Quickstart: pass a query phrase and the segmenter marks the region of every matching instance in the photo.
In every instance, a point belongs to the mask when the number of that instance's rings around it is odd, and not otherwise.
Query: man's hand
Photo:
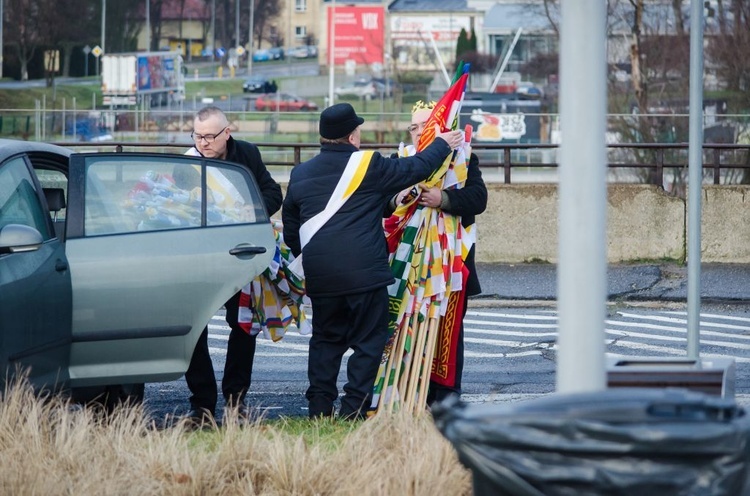
[[[418,201],[420,205],[421,205],[433,208],[437,208],[440,206],[442,199],[442,193],[439,187],[429,187],[429,188],[422,184],[422,191]]]
[[[463,133],[457,130],[455,131],[449,131],[444,133],[440,133],[439,127],[436,123],[435,128],[435,133],[437,138],[441,138],[447,142],[451,149],[455,149],[459,147],[463,142]]]

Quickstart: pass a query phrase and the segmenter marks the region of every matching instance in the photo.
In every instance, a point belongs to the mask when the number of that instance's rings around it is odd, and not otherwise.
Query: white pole
[[[106,32],[106,0],[102,0],[102,8],[101,31],[101,43],[100,47],[101,47],[103,53],[106,53],[106,49],[105,42],[106,38],[105,34]],[[87,59],[88,58],[89,54],[86,54]]]
[[[688,309],[687,322],[687,344],[688,358],[697,360],[699,356],[700,340],[699,334],[701,297],[700,292],[701,252],[702,155],[703,133],[703,13],[704,5],[702,1],[691,0],[689,95],[689,158],[688,219],[688,275],[687,298]]]
[[[450,87],[451,79],[448,74],[444,63],[441,55],[438,50],[436,43],[434,39],[434,35],[430,32],[430,39],[432,47],[434,51],[447,85]]]
[[[335,12],[336,0],[333,0],[330,9],[331,9],[329,18],[330,20],[330,24],[329,28],[330,36],[328,49],[329,61],[329,106],[334,104],[334,76],[335,72],[334,68],[335,62]]]
[[[0,78],[4,77],[3,76],[3,48],[4,50],[3,41],[3,31],[4,9],[4,0],[0,0]],[[88,53],[86,56],[88,57]]]
[[[606,217],[607,201],[605,132],[606,128],[606,3],[599,0],[561,1],[560,106],[562,137],[560,151],[559,255],[557,288],[558,306],[558,357],[556,387],[559,393],[584,392],[602,390],[606,387],[604,322],[606,315]]]
[[[146,35],[147,33],[146,42],[146,51],[151,51],[151,37],[150,14],[150,0],[146,0]]]
[[[211,50],[211,61],[213,62],[215,58],[216,44],[215,22],[216,20],[216,0],[212,0],[211,11],[211,35],[212,39]]]
[[[523,28],[519,28],[512,42],[499,70],[498,71],[489,90],[490,93],[494,93],[494,92],[505,69],[507,65],[517,42],[520,37]]]
[[[253,44],[254,20],[254,12],[255,0],[250,0],[249,27],[248,59],[247,66],[248,77],[252,72],[252,66]]]
[[[235,0],[235,28],[235,48],[240,46],[240,8],[240,0]]]

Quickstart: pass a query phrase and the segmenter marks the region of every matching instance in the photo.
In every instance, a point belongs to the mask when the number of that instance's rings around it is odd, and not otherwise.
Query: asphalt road
[[[555,390],[557,340],[557,315],[553,304],[528,306],[507,306],[503,302],[474,300],[465,320],[466,360],[462,400],[475,403],[508,403],[551,393]],[[276,343],[259,336],[251,389],[247,403],[266,418],[307,416],[307,404],[305,398],[308,337],[291,330],[284,339]],[[679,358],[686,356],[686,312],[683,304],[666,302],[645,307],[633,308],[621,303],[612,305],[605,325],[606,352],[614,356]],[[702,358],[728,356],[735,357],[737,402],[745,404],[750,400],[750,358],[746,357],[750,344],[750,307],[743,304],[714,304],[705,306],[701,311]],[[160,422],[169,414],[187,413],[189,392],[184,381],[180,380],[147,385],[145,404],[156,422]],[[222,374],[228,329],[220,312],[209,325],[209,344],[219,382]],[[339,389],[346,382],[345,367],[339,375]],[[221,415],[221,403],[216,414]]]

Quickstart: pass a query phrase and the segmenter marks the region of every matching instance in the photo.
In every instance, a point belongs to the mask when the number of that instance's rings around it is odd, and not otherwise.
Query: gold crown
[[[414,105],[412,108],[411,112],[412,114],[418,111],[428,109],[426,110],[431,110],[436,106],[436,102],[432,101],[428,103],[423,102],[422,100],[418,100]]]

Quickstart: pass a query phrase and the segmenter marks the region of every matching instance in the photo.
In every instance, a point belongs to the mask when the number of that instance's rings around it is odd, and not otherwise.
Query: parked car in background
[[[385,80],[378,80],[370,78],[361,78],[349,83],[339,86],[334,89],[334,93],[338,97],[346,96],[369,100],[386,96],[392,96],[394,88],[390,85],[386,88]]]
[[[310,45],[303,45],[294,47],[289,50],[288,55],[297,58],[310,58],[317,57],[318,53],[317,47]]]
[[[346,96],[369,100],[375,98],[378,93],[376,86],[371,80],[360,79],[353,82],[344,84],[335,88],[333,93],[338,97]]]
[[[277,93],[273,94],[266,94],[258,96],[255,101],[255,109],[259,111],[314,111],[319,109],[318,105],[313,101],[293,95],[285,93]]]
[[[262,76],[253,76],[244,81],[243,86],[243,92],[248,93],[273,93],[274,91],[272,82],[266,78]]]
[[[270,54],[269,50],[265,49],[259,49],[254,52],[252,58],[253,62],[259,62],[268,61],[272,59],[272,55]]]
[[[201,332],[218,309],[237,290],[267,268],[275,247],[273,232],[254,179],[244,167],[227,162],[183,155],[144,153],[74,153],[69,149],[37,142],[0,140],[0,375],[0,391],[22,368],[35,388],[69,389],[74,399],[87,400],[106,393],[110,400],[142,400],[144,383],[174,380],[184,375]]]
[[[269,49],[268,50],[268,51],[273,61],[274,60],[284,60],[285,56],[285,53],[283,48],[279,47],[273,47]]]

